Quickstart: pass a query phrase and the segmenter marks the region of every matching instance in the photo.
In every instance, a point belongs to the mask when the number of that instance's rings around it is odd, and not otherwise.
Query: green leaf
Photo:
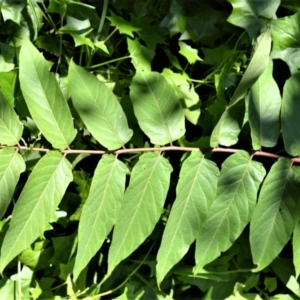
[[[18,144],[19,141],[21,137],[23,130],[23,126],[19,119],[17,115],[3,94],[0,89],[0,144],[11,146]]]
[[[300,222],[298,221],[294,229],[293,236],[293,243],[292,241],[293,249],[293,263],[295,268],[296,274],[296,278],[298,278],[300,273]]]
[[[117,27],[121,35],[122,34],[126,34],[133,38],[134,37],[133,32],[137,32],[139,29],[135,27],[132,23],[125,20],[121,17],[116,15],[111,11],[110,12],[111,17],[107,17],[107,18],[111,23],[112,26]]]
[[[16,82],[17,76],[17,70],[14,70],[9,72],[3,73],[0,74],[0,89],[5,97],[13,108],[14,106],[14,95]]]
[[[197,60],[199,61],[203,60],[198,56],[198,50],[193,48],[187,44],[181,41],[179,41],[179,46],[180,48],[179,53],[185,57],[188,61],[190,64],[194,64]]]
[[[155,153],[145,153],[140,157],[138,162],[133,168],[129,186],[126,191],[118,219],[113,234],[112,243],[109,251],[108,260],[108,274],[110,274],[119,263],[133,252],[152,232],[161,215],[164,203],[170,183],[170,175],[172,168],[167,159]]]
[[[20,253],[40,236],[41,236],[52,217],[57,207],[63,196],[68,185],[72,180],[71,165],[59,152],[49,152],[39,160],[29,177],[27,182],[24,187],[14,208],[9,229],[6,234],[1,248],[0,267],[1,274],[4,269],[11,260]]]
[[[265,27],[265,19],[276,19],[276,12],[280,4],[281,0],[265,0],[261,1],[253,0],[227,0],[232,4],[233,8],[232,12],[227,21],[233,24],[233,25],[241,27],[246,29],[250,37],[253,38],[261,29]]]
[[[287,158],[280,158],[272,167],[262,186],[257,205],[253,213],[250,225],[250,241],[253,260],[257,267],[254,271],[260,271],[270,264],[278,255],[288,241],[299,218],[298,206],[300,191],[300,178],[293,169],[292,164]]]
[[[244,117],[245,111],[245,104],[243,100],[238,102],[231,105],[226,108],[214,129],[211,135],[210,143],[211,147],[215,147],[219,145],[230,146],[237,143],[239,134],[241,129]]]
[[[300,43],[299,39],[300,29],[300,10],[296,14],[272,21],[272,25],[271,28],[273,40],[272,58],[276,58],[285,61],[288,65],[292,74],[296,72],[300,69]]]
[[[208,216],[200,230],[196,242],[196,254],[195,252],[196,266],[193,273],[196,273],[208,263],[212,261],[229,248],[240,235],[248,223],[255,207],[258,189],[266,173],[262,164],[254,161],[250,158],[249,154],[244,151],[238,151],[223,162],[221,173],[218,181],[216,198],[209,211]]]
[[[129,38],[127,38],[128,50],[132,59],[131,60],[132,63],[136,70],[140,69],[141,70],[151,71],[151,62],[155,54],[154,51],[151,50],[140,44],[138,40],[136,39],[133,40]]]
[[[300,142],[299,119],[300,105],[299,101],[300,85],[299,87],[300,77],[300,72],[294,74],[286,81],[283,89],[282,106],[281,115],[282,133],[285,149],[290,155],[294,156],[298,156],[300,153]]]
[[[0,10],[2,14],[4,21],[9,20],[11,20],[18,24],[20,24],[21,18],[21,13],[23,9],[26,5],[26,1],[24,0],[10,1],[12,0],[2,0],[0,4]]]
[[[252,145],[254,150],[262,149],[260,147],[273,147],[276,145],[280,130],[280,124],[279,117],[281,105],[281,97],[279,89],[276,82],[272,77],[273,65],[272,60],[270,60],[268,67],[251,88],[249,96],[249,121],[251,129]]]
[[[41,54],[32,44],[29,40],[24,40],[20,53],[20,82],[22,92],[31,115],[42,133],[48,141],[52,144],[54,148],[65,149],[72,142],[76,135],[76,131],[73,127],[73,120],[67,103],[63,96],[63,95],[54,74],[48,71],[48,64]]]
[[[132,130],[128,126],[126,116],[112,91],[102,82],[101,82],[94,76],[84,69],[78,66],[72,61],[71,61],[69,69],[69,86],[70,92],[74,106],[87,128],[98,142],[110,150],[113,150],[121,147],[130,140],[133,134]]]
[[[9,148],[5,148],[0,150],[0,219],[3,217],[10,202],[19,179],[21,173],[25,171],[25,164],[20,154],[19,154],[13,149]]]
[[[183,136],[185,132],[184,114],[180,106],[179,101],[175,93],[164,77],[160,74],[156,72],[145,72],[137,70],[130,87],[130,95],[138,122],[141,128],[150,139],[153,144],[163,145],[169,143]]]
[[[190,156],[185,160],[182,166],[177,187],[177,196],[172,208],[163,236],[161,244],[157,256],[157,280],[159,285],[162,280],[170,269],[186,254],[190,246],[194,241],[204,220],[206,219],[208,211],[215,197],[217,182],[219,171],[215,163],[208,160],[199,152],[192,152]]]
[[[269,62],[269,56],[271,48],[272,39],[271,38],[271,33],[268,27],[267,30],[260,35],[257,39],[256,47],[253,54],[252,58],[242,78],[231,99],[229,104],[233,104],[243,99],[245,96],[248,90],[256,81],[264,71],[267,67]]]
[[[120,210],[124,192],[126,175],[128,171],[127,167],[122,162],[118,160],[112,155],[104,155],[96,168],[89,195],[83,209],[79,225],[78,242],[79,240],[78,247],[74,270],[74,281],[77,279],[80,273],[100,248],[102,244],[116,222]]]

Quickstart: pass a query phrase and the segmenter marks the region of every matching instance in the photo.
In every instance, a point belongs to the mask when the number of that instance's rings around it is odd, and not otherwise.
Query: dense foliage
[[[0,4],[0,270],[0,299],[296,299],[300,298],[300,166],[300,96],[300,2],[296,0],[85,0],[2,0]]]

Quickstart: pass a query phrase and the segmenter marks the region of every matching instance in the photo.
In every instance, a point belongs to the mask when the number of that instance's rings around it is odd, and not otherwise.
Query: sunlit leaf
[[[140,158],[138,162],[133,168],[130,182],[125,194],[117,222],[114,229],[112,241],[108,257],[108,274],[110,274],[119,263],[133,252],[152,232],[161,215],[164,203],[170,182],[170,175],[172,168],[167,159],[155,153],[145,153]]]
[[[298,278],[300,273],[300,222],[298,221],[294,229],[293,236],[293,244],[292,242],[293,248],[293,261],[296,273],[296,278]]]
[[[1,249],[0,266],[0,272],[2,273],[4,269],[11,260],[20,253],[40,236],[42,235],[63,196],[68,185],[72,180],[71,165],[59,152],[49,152],[42,157],[35,167],[30,175],[28,180],[21,193],[14,208],[9,229],[5,236]]]
[[[229,248],[240,235],[248,223],[255,207],[258,189],[266,173],[262,164],[254,161],[250,158],[249,154],[244,151],[238,151],[224,161],[218,182],[216,197],[209,211],[208,216],[200,230],[196,242],[196,254],[195,252],[196,266],[193,273],[196,273],[208,263],[212,261]]]
[[[157,280],[159,284],[171,268],[184,256],[195,239],[200,228],[207,216],[207,213],[215,196],[219,171],[216,165],[212,162],[208,160],[199,152],[193,152],[184,162],[181,169],[179,180],[177,187],[177,196],[172,208],[163,236],[161,244],[157,256]]]
[[[194,64],[197,61],[201,61],[201,59],[198,55],[198,50],[193,48],[187,44],[181,41],[179,41],[179,46],[180,48],[179,53],[185,57],[188,61],[190,64]]]
[[[20,81],[22,92],[31,115],[39,129],[46,138],[53,146],[54,148],[65,149],[72,142],[76,135],[76,131],[73,127],[73,120],[67,103],[63,96],[63,95],[54,74],[48,71],[48,64],[39,51],[33,46],[29,40],[24,40],[20,53]]]
[[[133,105],[135,114],[138,120],[139,125],[144,132],[150,139],[153,144],[163,145],[169,143],[183,136],[185,132],[184,114],[180,106],[179,101],[175,93],[164,77],[160,74],[156,72],[147,72],[138,70],[133,79],[130,89],[130,95]]]
[[[129,141],[132,136],[133,132],[128,126],[126,117],[116,97],[108,87],[104,83],[99,81],[97,78],[81,67],[77,66],[72,60],[69,69],[69,88],[73,103],[75,108],[88,129],[98,142],[110,150],[119,148]]]
[[[13,149],[8,148],[0,149],[0,219],[3,217],[10,202],[19,179],[20,173],[25,172],[25,165],[24,161],[20,155]]]
[[[261,149],[261,147],[274,147],[276,144],[280,129],[280,124],[279,117],[281,105],[281,97],[279,89],[276,82],[272,77],[273,65],[272,60],[270,60],[268,67],[251,88],[249,98],[249,121],[251,129],[251,133],[253,149],[256,150]]]
[[[6,98],[0,90],[0,144],[11,146],[18,144],[19,141],[21,137],[23,130],[23,126],[19,119],[17,115]]]
[[[138,30],[132,23],[127,21],[121,17],[116,15],[111,11],[110,12],[110,16],[106,18],[111,22],[112,26],[117,27],[120,33],[122,34],[126,34],[133,38],[134,37],[133,32],[137,32]]]
[[[262,186],[257,205],[253,213],[250,225],[250,241],[253,260],[257,267],[254,271],[259,271],[263,269],[273,261],[287,243],[299,218],[298,205],[300,198],[300,178],[293,169],[292,164],[287,158],[280,158],[272,167]]]
[[[88,263],[90,260],[100,248],[104,240],[111,230],[117,219],[123,198],[126,174],[128,171],[127,167],[113,156],[104,155],[100,161],[95,171],[89,195],[83,209],[79,225],[78,241],[78,249],[74,269],[74,280],[77,280],[79,274]]]

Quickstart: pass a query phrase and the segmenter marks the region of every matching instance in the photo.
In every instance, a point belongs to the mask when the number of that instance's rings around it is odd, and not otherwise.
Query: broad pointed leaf
[[[170,182],[170,175],[172,168],[167,159],[155,153],[146,153],[141,156],[138,162],[133,168],[130,182],[125,194],[124,199],[113,234],[112,243],[109,251],[108,260],[108,274],[110,274],[119,263],[133,252],[152,232],[161,215],[164,203]]]
[[[131,129],[129,129],[126,116],[115,96],[109,88],[104,83],[100,82],[97,78],[81,67],[78,66],[71,60],[69,71],[69,86],[70,92],[74,106],[87,128],[98,142],[110,150],[113,150],[121,147],[131,139],[133,133]]]
[[[196,266],[193,273],[196,273],[208,263],[212,261],[229,248],[240,235],[250,220],[253,211],[256,204],[257,193],[261,182],[266,174],[262,164],[257,162],[253,161],[245,151],[239,151],[232,155],[223,163],[221,173],[218,182],[216,198],[212,205],[207,217],[198,235],[196,242],[196,254],[195,252]]]
[[[21,173],[25,171],[25,164],[23,159],[20,154],[19,154],[14,150],[9,148],[5,148],[0,150],[0,219],[3,217],[10,202],[19,179]]]
[[[0,264],[0,272],[2,273],[3,270],[12,259],[19,254],[44,232],[56,209],[63,196],[68,185],[72,180],[71,165],[59,152],[49,152],[40,159],[33,170],[18,199],[13,211],[9,229],[5,236],[1,249]]]
[[[261,147],[273,147],[276,145],[280,130],[280,124],[279,117],[281,105],[281,97],[279,89],[276,82],[272,76],[273,64],[271,59],[268,66],[268,67],[251,88],[249,98],[249,121],[251,129],[251,133],[253,149],[256,150],[261,149]]]
[[[292,241],[293,249],[293,263],[295,268],[296,274],[296,278],[298,278],[300,273],[300,222],[298,221],[295,227],[293,234],[293,243]]]
[[[73,127],[73,120],[67,103],[62,93],[54,74],[48,71],[48,64],[41,54],[32,44],[29,40],[24,40],[20,53],[20,83],[22,92],[29,110],[37,126],[48,141],[52,144],[54,148],[65,149],[72,142],[76,135],[76,131]]]
[[[126,173],[129,171],[126,166],[112,155],[104,155],[98,164],[93,179],[89,195],[84,205],[79,225],[78,242],[78,249],[74,269],[74,279],[75,281],[80,273],[100,248],[103,242],[117,220],[123,197],[125,186]]]
[[[205,159],[203,155],[199,152],[193,152],[184,162],[181,169],[179,181],[177,187],[177,196],[172,208],[163,236],[157,257],[157,280],[159,285],[162,280],[170,269],[184,256],[195,239],[203,222],[207,218],[207,213],[215,196],[219,171],[216,165],[212,161]]]
[[[253,260],[257,267],[254,271],[259,271],[263,269],[273,261],[278,255],[288,241],[299,218],[300,182],[300,178],[293,169],[292,164],[287,158],[280,158],[272,167],[262,186],[257,206],[254,211],[250,225],[250,241]]]
[[[283,91],[282,104],[281,118],[282,130],[282,135],[286,151],[293,156],[298,156],[300,153],[300,133],[299,129],[300,107],[299,97],[300,89],[299,83],[300,81],[300,72],[299,72],[292,75],[285,83]]]
[[[172,88],[161,74],[154,72],[149,72],[137,70],[137,72],[133,79],[130,89],[130,95],[138,122],[141,128],[150,139],[153,144],[163,145],[169,143],[183,136],[185,132],[184,115],[183,111],[180,106],[179,100]]]
[[[23,126],[19,119],[17,115],[6,98],[0,90],[0,144],[11,146],[18,144],[19,141],[21,137],[23,130]]]

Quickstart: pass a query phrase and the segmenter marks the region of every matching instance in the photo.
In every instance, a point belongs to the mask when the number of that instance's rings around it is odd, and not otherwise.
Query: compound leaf
[[[13,211],[10,226],[4,238],[1,250],[0,265],[0,273],[4,269],[11,260],[42,235],[63,196],[68,185],[72,180],[71,164],[59,152],[49,152],[41,158],[34,168],[18,199]]]
[[[125,186],[125,181],[128,170],[126,166],[112,155],[104,155],[100,161],[95,171],[89,195],[84,205],[79,225],[78,242],[78,249],[74,269],[74,279],[75,281],[80,273],[100,248],[104,240],[111,230],[117,219],[123,198]]]
[[[77,66],[72,60],[69,69],[69,86],[70,92],[74,106],[87,128],[98,142],[110,150],[118,149],[119,148],[129,141],[133,134],[132,130],[128,126],[126,116],[120,104],[113,93],[105,84],[101,82],[93,75],[81,67]]]
[[[170,269],[184,256],[195,239],[203,222],[207,218],[207,213],[215,196],[219,171],[216,165],[212,161],[205,159],[203,155],[199,152],[193,152],[184,162],[181,169],[179,181],[177,187],[177,196],[172,208],[163,236],[157,257],[157,280],[159,285],[162,280]]]
[[[108,273],[109,275],[120,262],[131,254],[150,234],[153,230],[160,217],[170,182],[170,175],[172,168],[168,160],[161,156],[155,153],[145,153],[140,158],[138,162],[133,168],[130,183],[126,191],[118,219],[114,231],[111,245],[108,257]]]
[[[298,206],[300,191],[300,178],[293,169],[291,160],[284,158],[280,158],[272,167],[262,186],[257,206],[255,207],[250,224],[250,243],[253,260],[257,267],[254,271],[259,271],[263,269],[273,261],[278,255],[288,241],[299,218]]]
[[[240,235],[248,223],[255,207],[258,189],[265,175],[265,170],[262,164],[251,160],[249,154],[244,151],[239,151],[227,158],[223,164],[218,182],[217,189],[216,198],[212,205],[207,218],[203,224],[196,240],[196,251],[195,256],[196,262],[196,266],[194,270],[195,274],[207,264],[212,261],[229,248]]]
[[[138,122],[141,128],[150,139],[153,144],[162,145],[169,143],[183,136],[185,132],[184,115],[183,110],[181,109],[179,100],[174,91],[163,76],[156,72],[146,72],[138,69],[133,79],[130,89],[130,95]]]
[[[65,149],[72,142],[76,135],[76,131],[73,127],[73,122],[70,110],[57,81],[54,74],[48,71],[48,64],[41,53],[35,48],[29,40],[24,40],[20,53],[20,83],[22,92],[31,115],[39,129],[48,141],[52,144],[54,148]]]

